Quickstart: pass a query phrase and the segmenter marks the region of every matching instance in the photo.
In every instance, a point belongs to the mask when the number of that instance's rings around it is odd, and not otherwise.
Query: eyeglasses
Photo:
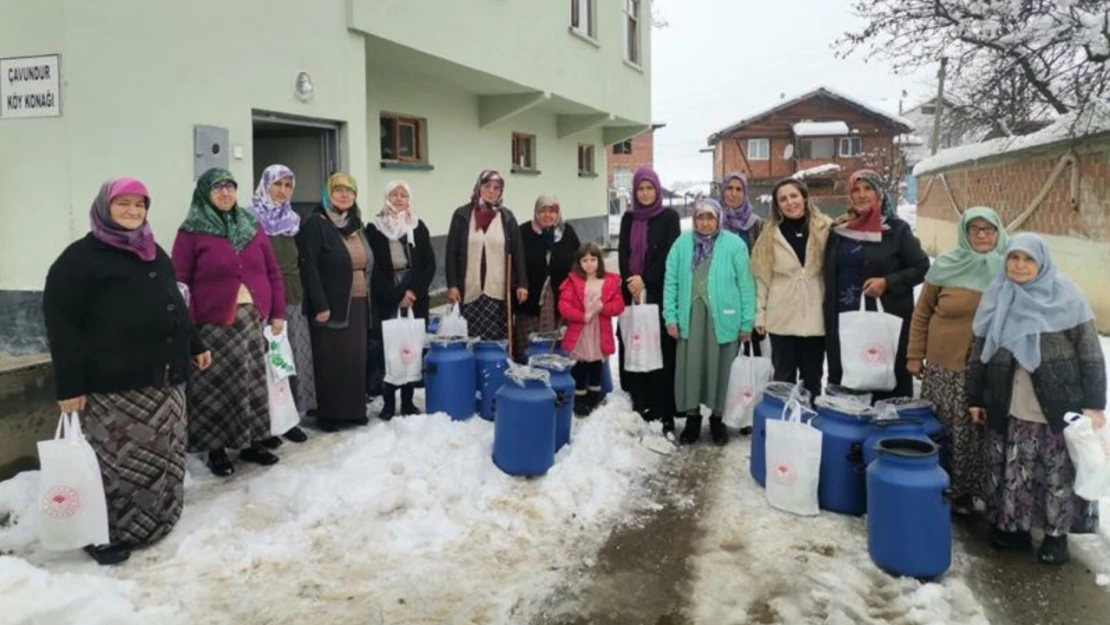
[[[971,236],[993,236],[998,234],[998,229],[990,226],[972,226],[967,229],[967,233]]]
[[[233,191],[237,190],[237,184],[233,182],[219,182],[211,185],[211,190],[215,192],[222,192]]]

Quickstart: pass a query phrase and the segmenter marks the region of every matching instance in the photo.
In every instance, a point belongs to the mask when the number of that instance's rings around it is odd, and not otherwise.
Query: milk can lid
[[[549,371],[539,368],[511,363],[504,374],[505,378],[512,381],[521,387],[525,386],[527,381],[542,381],[545,385],[550,385],[550,375]]]
[[[575,360],[571,358],[557,354],[539,354],[530,357],[528,362],[529,366],[562,372],[569,370],[576,364]]]
[[[816,399],[815,404],[817,408],[824,408],[849,416],[856,416],[870,420],[875,413],[871,407],[853,399],[842,397],[824,395]]]
[[[933,442],[919,439],[901,438],[886,438],[879,441],[876,445],[876,451],[881,454],[892,455],[909,458],[924,458],[938,453],[939,447]]]
[[[469,337],[465,336],[426,334],[426,344],[431,345],[443,345],[468,344],[474,340]]]
[[[935,405],[930,401],[923,399],[919,399],[911,397],[894,397],[876,402],[876,407],[891,406],[899,411],[906,410],[926,409],[933,410]]]

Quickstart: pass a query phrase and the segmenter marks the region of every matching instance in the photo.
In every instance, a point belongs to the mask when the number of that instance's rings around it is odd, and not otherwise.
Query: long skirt
[[[155,542],[169,533],[181,515],[184,499],[184,483],[186,456],[186,399],[183,385],[160,388],[149,387],[116,393],[95,393],[89,395],[83,423],[84,432],[99,461],[107,503],[110,542],[137,546]]]
[[[350,299],[347,328],[333,328],[316,325],[310,327],[314,359],[318,420],[340,423],[360,422],[366,419],[367,328],[368,308],[368,299],[363,297]]]
[[[291,379],[291,383],[298,412],[303,419],[309,411],[313,411],[317,408],[311,339],[308,321],[300,304],[286,306],[286,324],[291,345],[297,374]]]
[[[482,294],[478,299],[470,303],[461,305],[461,314],[467,320],[469,335],[483,340],[505,340],[507,336],[507,314],[505,302]]]
[[[529,336],[534,333],[541,332],[551,332],[557,329],[559,324],[556,296],[549,282],[545,285],[545,291],[543,295],[543,301],[538,315],[522,312],[516,315],[514,330],[514,357],[519,362],[526,362],[525,353],[530,344]]]
[[[925,367],[920,396],[934,404],[938,418],[945,427],[948,439],[948,465],[946,469],[950,475],[953,498],[972,496],[985,500],[987,464],[984,428],[971,421],[966,401],[965,386],[966,372],[955,372],[928,362]]]
[[[987,500],[987,518],[994,526],[1005,531],[1027,531],[1033,528],[1042,528],[1047,535],[1060,536],[1069,533],[1094,533],[1098,527],[1098,503],[1084,500],[1074,493],[1075,469],[1068,454],[1063,434],[1053,433],[1048,425],[1023,421],[1012,417],[1007,420],[1007,432],[987,431],[989,470],[988,476],[989,496]]]
[[[188,447],[190,452],[204,452],[228,448],[242,449],[271,436],[265,361],[267,345],[263,335],[263,322],[253,305],[239,305],[232,325],[204,325],[199,328],[200,338],[212,352],[212,364],[207,370],[195,372],[188,389]]]
[[[695,297],[692,303],[688,338],[678,340],[676,351],[675,404],[678,414],[696,413],[702,404],[708,407],[713,415],[721,415],[724,409],[731,366],[738,353],[738,340],[723,344],[718,344],[713,325],[712,317],[703,301]]]

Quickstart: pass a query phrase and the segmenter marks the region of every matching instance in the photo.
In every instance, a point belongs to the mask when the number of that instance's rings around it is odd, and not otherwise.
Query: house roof
[[[819,96],[829,97],[872,116],[885,120],[897,130],[903,133],[912,132],[913,124],[905,119],[883,111],[837,91],[826,86],[822,86],[816,89],[767,109],[757,114],[739,121],[709,136],[707,140],[709,145],[714,145],[723,137],[733,133],[747,125],[766,118],[775,113],[806,100]]]

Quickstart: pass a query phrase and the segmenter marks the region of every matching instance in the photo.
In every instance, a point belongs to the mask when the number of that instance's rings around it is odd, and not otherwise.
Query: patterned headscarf
[[[727,230],[738,235],[751,229],[758,220],[758,216],[754,214],[749,195],[749,186],[746,178],[741,172],[733,172],[725,176],[720,185],[720,203],[723,220],[723,227]],[[728,206],[724,200],[726,188],[732,180],[738,180],[743,188],[744,200],[740,207],[734,208]]]
[[[375,218],[374,225],[380,232],[390,240],[397,241],[407,237],[410,244],[414,243],[412,234],[419,221],[413,214],[411,210],[411,192],[408,182],[401,180],[393,180],[386,184],[383,196],[384,200],[382,209]],[[389,196],[398,188],[403,188],[410,196],[410,208],[401,210],[391,204]]]
[[[721,215],[722,209],[718,202],[711,198],[701,198],[695,203],[693,215],[695,221],[700,214],[713,214],[717,219],[717,228],[712,234],[704,235],[697,231],[695,223],[694,230],[695,247],[693,261],[693,268],[697,267],[701,262],[709,258],[712,254],[715,242],[721,231]]]
[[[197,181],[189,211],[179,230],[212,235],[228,239],[237,251],[244,249],[258,234],[258,220],[248,211],[236,206],[227,212],[221,211],[212,204],[210,196],[213,185],[227,182],[236,183],[232,173],[222,169],[214,168],[205,172]]]
[[[1008,236],[999,216],[992,209],[984,207],[975,207],[963,212],[958,227],[958,246],[936,258],[926,275],[925,280],[939,287],[963,288],[983,292],[1004,266],[1004,252],[1008,243]],[[972,247],[967,229],[970,223],[977,219],[985,220],[997,229],[998,237],[995,249],[985,253],[979,253]]]
[[[471,203],[475,225],[478,230],[486,231],[496,215],[498,210],[503,207],[503,202],[505,182],[500,173],[494,170],[484,170],[479,176],[472,190]],[[481,188],[483,184],[491,181],[500,183],[501,191],[496,200],[491,203],[481,199]]]
[[[849,221],[834,228],[840,235],[850,239],[868,242],[880,242],[882,238],[882,232],[890,228],[885,221],[894,214],[893,200],[885,188],[885,182],[879,174],[872,170],[865,169],[854,172],[850,177],[848,183],[849,195],[859,181],[865,182],[875,189],[878,195],[878,202],[866,213],[861,213],[853,207],[848,214],[853,216]]]
[[[551,245],[559,242],[562,238],[564,230],[564,223],[560,205],[556,196],[542,195],[537,198],[534,207],[534,215],[531,223],[533,231],[545,239]],[[557,214],[557,219],[555,225],[550,228],[545,229],[540,227],[538,218],[540,211],[545,208],[553,208]],[[545,236],[545,232],[550,234]]]
[[[648,221],[665,210],[663,203],[662,187],[657,173],[649,167],[642,167],[635,172],[633,179],[633,209],[629,211],[632,221],[630,233],[630,244],[629,267],[632,275],[641,275],[645,268],[648,245]],[[637,198],[637,191],[640,185],[644,180],[650,183],[655,187],[656,193],[655,201],[650,205],[642,205]]]
[[[296,235],[300,226],[300,216],[294,211],[290,202],[278,203],[273,200],[270,194],[271,184],[288,177],[295,186],[295,177],[292,171],[284,165],[274,164],[264,170],[251,202],[251,211],[259,220],[264,230],[268,236],[283,236],[292,237]]]
[[[90,229],[94,237],[106,245],[131,252],[144,261],[150,261],[155,258],[157,250],[152,230],[148,220],[144,219],[143,223],[138,229],[132,230],[121,227],[111,216],[110,209],[111,201],[120,196],[130,194],[144,196],[148,211],[150,207],[149,192],[144,184],[136,179],[121,177],[104,182],[90,208]]]
[[[1008,278],[1004,265],[984,293],[973,321],[973,335],[985,338],[980,360],[986,364],[1000,348],[1009,350],[1021,366],[1032,373],[1041,364],[1040,333],[1066,331],[1094,319],[1094,314],[1085,296],[1072,281],[1060,273],[1051,258],[1047,242],[1037,234],[1023,233],[1012,237],[1006,249],[1006,256],[1015,251],[1021,251],[1033,258],[1039,269],[1038,277],[1022,285]]]

